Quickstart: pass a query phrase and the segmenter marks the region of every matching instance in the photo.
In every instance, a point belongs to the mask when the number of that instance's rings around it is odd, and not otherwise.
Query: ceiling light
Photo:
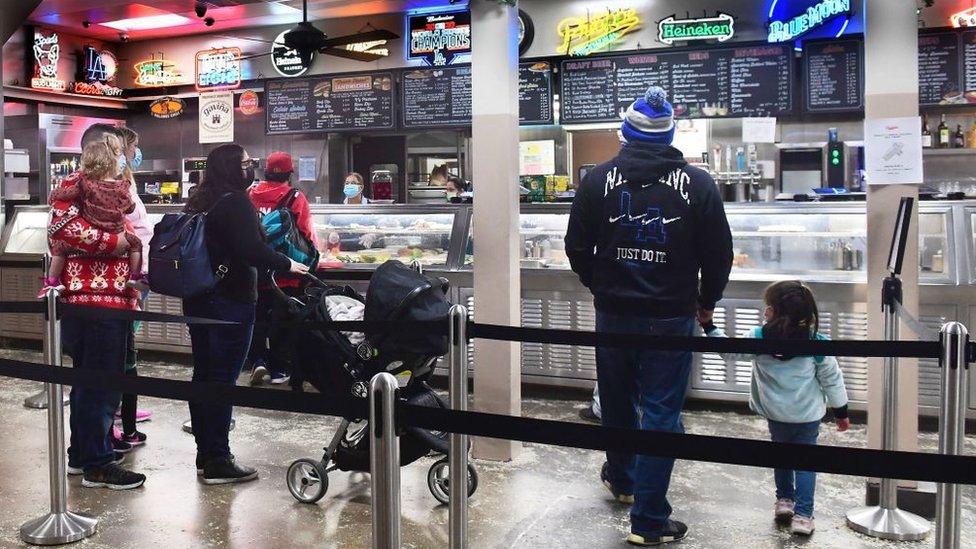
[[[188,24],[192,21],[185,17],[175,14],[163,14],[143,17],[124,19],[114,21],[99,23],[103,26],[125,31],[133,31],[148,30],[179,26]]]

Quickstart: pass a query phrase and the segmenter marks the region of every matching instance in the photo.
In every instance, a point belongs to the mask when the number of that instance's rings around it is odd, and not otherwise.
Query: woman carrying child
[[[725,360],[748,360],[753,362],[751,389],[749,403],[752,410],[767,420],[772,441],[816,445],[821,422],[828,406],[832,409],[838,431],[846,431],[850,425],[847,406],[848,400],[842,372],[835,357],[818,356],[752,355],[724,354]],[[769,286],[765,292],[765,324],[749,333],[748,338],[790,340],[828,339],[819,333],[819,312],[814,296],[810,289],[799,281],[783,281]],[[777,522],[789,522],[793,534],[810,535],[814,530],[813,516],[816,472],[775,469],[776,499],[774,513]],[[725,337],[725,333],[713,324],[702,325],[709,337]]]

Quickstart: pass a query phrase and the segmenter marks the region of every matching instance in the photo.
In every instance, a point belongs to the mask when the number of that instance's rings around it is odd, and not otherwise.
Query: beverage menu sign
[[[826,41],[804,41],[803,59],[804,91],[804,109],[808,112],[824,113],[855,112],[864,108],[864,81],[863,42],[857,39]]]
[[[763,44],[661,53],[646,53],[579,60],[562,61],[561,122],[565,124],[618,121],[631,103],[644,94],[649,85],[659,85],[668,91],[677,117],[727,117],[779,116],[793,113],[793,73],[792,50],[788,45]]]
[[[406,70],[402,76],[402,124],[404,128],[447,127],[466,126],[471,124],[472,116],[472,91],[470,66],[459,66],[433,69]]]
[[[552,77],[551,65],[547,62],[531,62],[519,64],[519,120],[521,124],[550,124],[554,123]]]
[[[300,79],[272,80],[266,83],[266,126],[268,134],[326,131],[390,129],[395,127],[393,74],[388,72],[374,73],[359,73]]]
[[[963,94],[960,64],[960,42],[958,33],[951,31],[919,34],[918,42],[919,104],[924,105],[953,104],[966,102]]]

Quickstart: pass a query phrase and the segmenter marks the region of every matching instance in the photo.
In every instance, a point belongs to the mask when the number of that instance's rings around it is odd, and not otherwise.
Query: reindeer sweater
[[[59,240],[80,253],[69,256],[62,274],[62,283],[65,288],[62,299],[67,303],[113,309],[137,309],[137,293],[125,285],[130,277],[128,259],[109,255],[117,246],[121,233],[110,233],[94,227],[83,218],[77,205],[70,201],[53,201],[48,229],[48,240]],[[62,188],[71,187],[79,183],[82,175],[75,173],[61,183]]]

